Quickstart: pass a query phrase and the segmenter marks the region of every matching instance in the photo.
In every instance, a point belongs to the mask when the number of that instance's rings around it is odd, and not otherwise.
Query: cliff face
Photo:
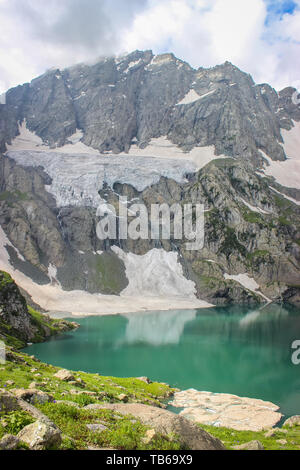
[[[0,339],[11,345],[18,347],[24,346],[29,342],[39,342],[54,334],[75,328],[76,325],[65,321],[53,321],[47,316],[40,314],[29,307],[27,307],[25,299],[21,294],[19,289],[9,274],[0,270]]]
[[[150,52],[137,52],[122,58],[103,60],[92,66],[82,64],[62,71],[53,70],[27,84],[8,91],[6,95],[6,105],[0,105],[0,139],[3,147],[11,143],[20,130],[17,146],[8,147],[8,151],[0,160],[0,225],[10,241],[4,245],[10,264],[39,284],[51,284],[66,290],[84,290],[92,293],[117,294],[130,289],[134,280],[133,259],[136,271],[146,255],[152,253],[155,260],[149,274],[145,257],[140,283],[154,294],[165,295],[172,282],[172,273],[165,270],[166,264],[155,250],[176,254],[184,277],[194,283],[197,297],[216,304],[263,302],[267,300],[299,302],[300,272],[299,186],[293,182],[297,179],[297,167],[289,172],[282,165],[289,165],[299,139],[300,108],[292,102],[293,88],[288,88],[278,93],[268,85],[256,85],[250,76],[229,63],[209,69],[195,70],[170,54],[155,56]],[[118,198],[123,195],[133,202],[145,204],[149,212],[152,204],[201,203],[205,206],[205,241],[203,250],[188,252],[184,242],[173,237],[169,240],[99,240],[96,233],[98,218],[95,212],[100,204],[114,204],[118,213]],[[282,169],[287,176],[282,184],[268,174],[268,168]],[[163,277],[163,282],[158,282],[157,276]],[[136,294],[144,295],[142,288]]]
[[[300,120],[300,110],[290,99],[294,90],[290,87],[278,94],[268,85],[255,85],[251,77],[228,62],[210,69],[193,69],[186,63],[169,54],[154,57],[151,51],[141,52],[137,51],[120,59],[105,59],[92,66],[82,64],[62,71],[52,70],[28,84],[9,90],[6,95],[6,106],[0,106],[0,133],[2,142],[10,141],[18,132],[17,123],[26,119],[28,128],[33,131],[52,147],[64,145],[76,129],[83,129],[83,143],[103,152],[108,151],[115,153],[127,151],[136,140],[139,146],[146,146],[153,137],[167,136],[169,140],[187,150],[191,149],[198,145],[203,146],[215,145],[217,154],[239,157],[258,164],[263,160],[257,149],[261,149],[274,160],[285,160],[285,154],[280,144],[282,140],[280,129],[292,129],[292,119]]]
[[[0,333],[2,338],[4,338],[8,335],[27,342],[31,341],[35,335],[34,327],[32,319],[28,312],[25,300],[21,295],[18,288],[10,276],[1,270],[0,275]]]

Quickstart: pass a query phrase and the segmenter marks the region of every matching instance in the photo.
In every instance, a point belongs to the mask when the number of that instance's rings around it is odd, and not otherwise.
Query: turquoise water
[[[165,312],[136,313],[122,316],[90,317],[77,320],[81,325],[80,329],[55,339],[26,348],[26,352],[35,355],[43,361],[73,370],[82,370],[90,372],[98,372],[102,375],[126,377],[137,376],[148,376],[153,380],[165,382],[182,389],[193,388],[204,391],[229,393],[271,401],[279,405],[284,415],[300,414],[300,366],[293,365],[291,344],[300,337],[300,310],[276,305],[270,305],[259,310],[236,307],[218,308],[198,310],[180,310]]]

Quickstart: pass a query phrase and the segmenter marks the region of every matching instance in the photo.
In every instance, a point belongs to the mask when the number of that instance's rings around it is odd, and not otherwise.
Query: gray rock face
[[[1,271],[0,272],[0,310],[1,332],[5,337],[6,334],[15,336],[15,337],[27,342],[32,340],[37,332],[36,328],[32,319],[28,312],[25,299],[22,296],[18,288],[9,275]]]
[[[261,163],[261,156],[257,150],[262,149],[274,160],[285,160],[285,154],[280,144],[282,140],[280,128],[291,129],[293,119],[299,119],[299,109],[290,99],[293,89],[283,90],[279,95],[268,85],[255,85],[251,77],[228,62],[210,69],[193,69],[186,63],[169,54],[154,57],[151,51],[142,52],[137,51],[120,59],[104,59],[94,65],[78,65],[62,71],[52,70],[28,84],[9,90],[6,96],[7,104],[0,107],[0,139],[2,147],[17,134],[17,122],[26,119],[29,129],[35,132],[50,146],[62,146],[78,127],[83,130],[83,142],[101,152],[110,151],[116,153],[128,151],[134,140],[142,147],[153,138],[166,135],[171,141],[187,150],[197,146],[215,145],[217,154],[236,156],[249,162]],[[191,92],[194,98],[190,100]]]
[[[102,198],[118,210],[120,195],[126,196],[128,200],[144,204],[150,213],[152,204],[192,202],[205,204],[205,243],[202,251],[186,251],[185,240],[126,240],[99,240],[96,233],[96,208],[69,206],[57,208],[54,198],[46,191],[44,185],[47,180],[41,169],[20,166],[7,157],[0,160],[0,183],[3,190],[2,194],[0,223],[13,244],[23,256],[25,261],[20,260],[13,248],[8,249],[13,265],[40,283],[59,282],[66,290],[81,289],[92,293],[117,294],[128,286],[123,262],[109,247],[118,244],[126,252],[143,255],[154,248],[162,248],[179,253],[185,276],[195,282],[198,297],[215,304],[225,304],[235,302],[249,304],[265,301],[262,296],[254,294],[237,282],[223,278],[226,273],[233,275],[247,273],[256,280],[265,296],[273,300],[285,300],[292,303],[299,303],[299,267],[300,253],[297,241],[299,237],[299,207],[271,189],[277,187],[281,192],[282,188],[274,182],[269,187],[269,181],[232,159],[214,161],[198,172],[190,182],[182,183],[166,178],[140,192],[130,185],[117,183],[112,187],[104,187],[99,193]],[[49,278],[48,270],[49,264],[56,266],[57,270],[56,278]]]
[[[137,51],[122,58],[101,60],[95,65],[82,64],[62,71],[52,70],[28,84],[9,90],[6,95],[6,105],[0,105],[0,143],[2,149],[18,133],[18,124],[26,118],[27,126],[52,147],[62,146],[77,129],[82,129],[84,143],[108,155],[76,155],[68,156],[55,152],[12,151],[0,160],[0,225],[23,259],[12,246],[7,248],[11,264],[40,284],[60,284],[64,290],[85,290],[92,293],[119,294],[129,285],[124,262],[110,249],[114,244],[126,252],[143,255],[155,248],[178,252],[184,276],[195,283],[198,298],[220,305],[236,302],[247,304],[260,303],[268,299],[300,304],[299,208],[290,198],[299,199],[299,189],[286,189],[257,171],[262,164],[262,149],[271,159],[283,161],[286,157],[282,145],[281,129],[292,129],[293,120],[300,121],[300,110],[292,101],[294,89],[288,88],[278,93],[267,84],[255,85],[251,77],[228,62],[210,69],[193,69],[170,53],[154,57],[151,51],[141,52]],[[152,204],[193,202],[205,204],[205,242],[203,250],[190,252],[185,249],[185,241],[172,240],[98,240],[96,208],[101,199],[117,208],[120,195],[146,205],[149,211]],[[171,159],[140,158],[116,154],[128,151],[133,144],[143,148],[154,138],[164,136],[185,151],[201,146],[215,145],[216,153],[235,158],[215,160],[197,172],[191,161],[177,160],[180,170]],[[245,272],[260,286],[260,293],[254,292],[225,275],[236,276]]]

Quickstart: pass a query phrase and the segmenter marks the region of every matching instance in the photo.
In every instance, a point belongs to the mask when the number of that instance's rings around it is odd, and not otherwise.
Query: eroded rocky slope
[[[299,108],[293,103],[292,96],[295,90],[288,88],[279,93],[267,85],[256,85],[250,76],[228,63],[213,68],[195,70],[170,54],[154,57],[150,51],[134,53],[120,59],[106,59],[92,66],[82,64],[63,71],[53,70],[27,84],[8,91],[6,95],[6,105],[0,105],[0,132],[2,151],[9,150],[0,160],[0,223],[3,230],[1,259],[39,284],[51,284],[65,290],[83,290],[93,293],[116,295],[126,292],[133,296],[132,285],[136,285],[136,295],[174,296],[174,287],[180,297],[195,297],[216,304],[265,302],[269,300],[299,303],[300,270],[299,189],[296,176],[291,174],[291,184],[280,185],[272,176],[268,168],[282,169],[287,181],[290,167],[297,173]],[[115,205],[118,214],[118,198],[125,195],[131,203],[144,203],[149,210],[153,203],[202,203],[205,207],[205,241],[203,250],[187,251],[184,240],[114,240],[101,241],[97,236],[97,208],[101,203]]]

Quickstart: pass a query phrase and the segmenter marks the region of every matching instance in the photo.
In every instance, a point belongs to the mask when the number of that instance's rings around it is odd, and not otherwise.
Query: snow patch
[[[7,143],[7,150],[34,150],[39,149],[40,151],[42,147],[47,148],[44,144],[41,138],[27,128],[26,120],[19,126],[19,135],[13,140],[11,145]]]
[[[171,54],[163,54],[159,55],[156,55],[152,60],[149,65],[161,65],[165,63],[168,63],[173,62],[174,59]]]
[[[5,105],[6,103],[6,92],[2,94],[0,94],[0,105]]]
[[[128,155],[136,157],[153,157],[162,159],[176,159],[184,161],[189,161],[194,163],[197,171],[204,167],[210,162],[216,159],[229,158],[224,155],[215,155],[215,146],[195,147],[189,152],[185,152],[180,148],[168,140],[167,136],[160,136],[162,137],[152,139],[146,148],[141,149],[136,145],[132,145],[128,153]]]
[[[80,141],[83,136],[82,130],[76,129],[76,131],[73,135],[68,138],[69,143],[61,147],[56,148],[52,149],[44,143],[41,138],[27,128],[26,120],[24,120],[20,126],[19,124],[19,135],[13,140],[11,145],[7,144],[7,151],[30,150],[38,150],[38,151],[62,153],[71,154],[77,153],[86,154],[92,154],[99,155],[99,151],[87,146]]]
[[[244,204],[252,211],[257,213],[266,215],[270,215],[270,212],[268,212],[256,206],[253,206],[249,203],[244,200],[245,199],[240,198],[240,199],[243,203]]]
[[[128,65],[127,69],[123,72],[127,74],[131,69],[138,65],[142,62],[140,58],[139,60],[130,62]]]
[[[57,270],[56,266],[50,263],[48,269],[48,276],[52,284],[56,284],[60,286],[60,283],[57,278]]]
[[[265,296],[265,295],[260,292],[260,287],[254,279],[252,278],[247,274],[231,275],[225,273],[223,277],[227,280],[233,280],[237,282],[250,291],[263,297],[266,301],[271,302],[271,300]]]
[[[191,104],[192,103],[198,101],[215,92],[217,90],[213,90],[209,92],[202,95],[200,95],[193,89],[191,89],[180,102],[176,104],[176,106],[183,105]]]
[[[195,283],[185,278],[183,274],[183,270],[181,265],[178,261],[178,254],[174,252],[167,252],[162,249],[153,249],[146,254],[141,256],[130,253],[126,253],[118,247],[114,246],[112,249],[124,263],[126,268],[126,275],[129,281],[129,285],[121,294],[121,296],[139,296],[162,297],[187,298],[196,300],[196,290]]]
[[[293,198],[288,196],[285,194],[280,192],[273,187],[271,186],[269,186],[271,190],[282,196],[286,199],[300,206],[300,201],[297,200]]]
[[[260,149],[262,155],[269,165],[265,167],[264,172],[267,176],[273,176],[277,182],[283,186],[287,187],[300,189],[300,122],[294,122],[294,126],[290,131],[282,130],[281,132],[284,142],[283,147],[288,159],[285,161],[274,161]]]

